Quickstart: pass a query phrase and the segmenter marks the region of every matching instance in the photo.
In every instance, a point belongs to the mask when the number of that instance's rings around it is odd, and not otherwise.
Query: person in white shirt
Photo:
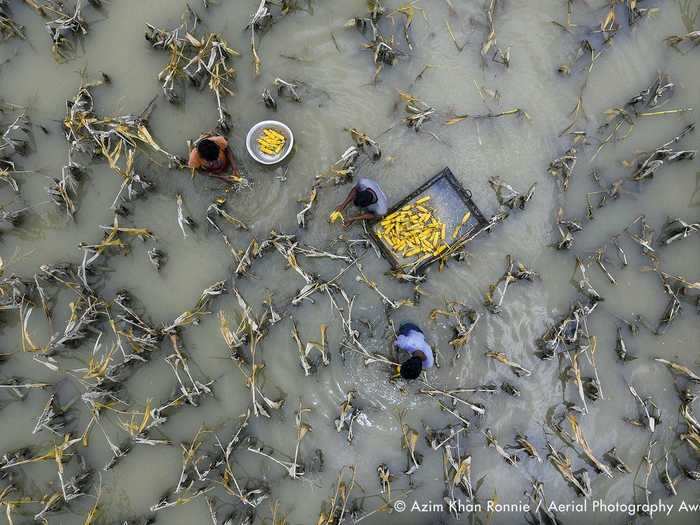
[[[344,226],[349,227],[354,222],[360,220],[369,220],[386,215],[388,208],[388,201],[387,197],[377,182],[371,179],[365,178],[360,178],[355,186],[351,190],[343,203],[336,207],[336,212],[343,212],[351,202],[364,212],[344,220]]]
[[[431,368],[434,363],[434,357],[432,349],[426,340],[423,332],[418,326],[410,322],[402,323],[398,331],[398,335],[394,343],[396,347],[410,354],[412,356],[400,365],[400,373],[403,378],[409,380],[418,378],[422,370]]]

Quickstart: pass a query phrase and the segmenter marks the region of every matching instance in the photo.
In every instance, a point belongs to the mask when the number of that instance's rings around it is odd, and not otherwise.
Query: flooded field
[[[700,137],[693,127],[700,102],[699,1],[435,0],[401,1],[116,0],[97,2],[64,2],[0,0],[0,411],[0,521],[10,524],[214,524],[697,523],[700,516],[700,427],[696,411],[700,386],[700,166],[695,156]],[[360,177],[377,180],[393,206],[447,165],[489,221],[484,231],[430,266],[424,276],[393,275],[359,223],[346,230],[328,217]],[[229,184],[179,166],[200,134],[224,127],[243,177]],[[409,383],[395,375],[395,332],[405,320],[420,325],[436,353],[436,365]],[[267,118],[282,121],[295,133],[293,152],[280,166],[260,166],[247,154],[244,140],[251,126]]]

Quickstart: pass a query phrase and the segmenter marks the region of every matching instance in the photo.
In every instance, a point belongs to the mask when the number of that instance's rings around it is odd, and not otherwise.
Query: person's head
[[[355,206],[362,208],[366,207],[376,202],[377,198],[374,192],[370,189],[367,188],[362,190],[358,190],[355,196],[354,201]]]
[[[413,356],[401,364],[400,371],[401,377],[407,380],[412,380],[418,378],[422,370],[422,362],[421,357]]]
[[[209,161],[214,161],[218,159],[220,153],[219,146],[213,141],[209,139],[205,138],[200,140],[197,144],[197,150],[199,154],[204,160]]]

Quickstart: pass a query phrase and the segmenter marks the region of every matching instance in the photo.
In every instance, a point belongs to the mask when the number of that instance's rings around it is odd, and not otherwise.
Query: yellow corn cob
[[[267,140],[275,142],[285,142],[286,138],[282,136],[278,136],[270,134],[264,133],[261,137],[266,139]]]
[[[274,143],[282,143],[286,142],[286,138],[279,138],[272,135],[271,135],[264,134],[260,136],[261,139]]]
[[[274,129],[272,128],[264,128],[263,131],[264,134],[272,136],[277,138],[284,139],[286,137]]]
[[[262,143],[267,144],[271,146],[279,146],[283,145],[284,141],[276,141],[264,136],[262,136],[257,139],[257,143]]]
[[[271,149],[281,151],[281,150],[283,146],[280,144],[271,143],[260,139],[258,139],[257,143],[261,146]]]
[[[276,155],[277,153],[273,150],[265,146],[260,145],[259,148],[260,151],[267,154],[272,155]]]
[[[448,245],[440,246],[445,241],[446,225],[436,217],[434,210],[420,204],[430,201],[430,196],[422,198],[411,204],[404,205],[403,207],[382,219],[377,234],[394,252],[404,257],[411,257],[418,256],[418,261],[433,257],[445,250]]]

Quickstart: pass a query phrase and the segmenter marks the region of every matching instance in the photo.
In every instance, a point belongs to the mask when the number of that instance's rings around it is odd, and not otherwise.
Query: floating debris
[[[28,151],[31,129],[31,124],[27,115],[23,112],[18,115],[8,124],[2,124],[0,121],[0,130],[2,133],[0,136],[0,181],[8,185],[15,193],[19,193],[19,186],[14,176],[19,175],[24,175],[32,172],[18,169],[16,163],[13,159],[13,155],[18,155],[23,156],[30,152]],[[2,113],[2,107],[0,104],[0,116]]]
[[[386,11],[380,0],[371,0],[368,4],[368,17],[356,17],[346,22],[345,27],[350,28],[354,27],[363,35],[367,37],[368,41],[363,47],[373,52],[373,62],[375,66],[374,81],[376,82],[384,65],[394,65],[402,52],[398,50],[394,35],[388,37],[383,34],[380,26]],[[404,36],[410,50],[412,47],[408,31],[414,16],[416,7],[412,4],[408,4],[399,8],[396,12],[404,15],[405,19],[403,27]],[[391,19],[394,26],[393,16]]]
[[[677,363],[660,358],[655,358],[654,361],[664,364],[672,373],[683,376],[693,382],[700,383],[700,375],[695,373],[687,367],[678,363]]]
[[[446,310],[434,309],[430,312],[430,319],[435,320],[441,315],[454,320],[455,324],[453,328],[454,332],[454,336],[449,343],[455,350],[459,350],[468,344],[481,316],[476,310],[465,307],[463,304],[456,302],[447,302],[446,306]],[[461,354],[457,353],[455,357],[459,358]]]
[[[685,128],[674,138],[658,147],[651,153],[640,158],[634,172],[630,177],[631,181],[640,182],[647,181],[654,177],[655,172],[666,163],[685,160],[694,160],[697,150],[675,150],[670,147],[678,142],[686,135],[694,131],[695,127],[692,123]]]
[[[664,226],[657,242],[662,245],[668,245],[678,240],[687,238],[690,234],[700,232],[700,223],[687,223],[683,220],[679,218],[669,219]]]
[[[510,454],[500,445],[490,429],[486,429],[484,433],[488,447],[494,448],[501,457],[510,465],[516,466],[520,459],[516,454]]]
[[[486,21],[487,33],[481,46],[480,52],[482,59],[482,64],[487,65],[487,58],[493,48],[494,52],[492,57],[491,55],[491,60],[501,64],[508,68],[510,64],[510,46],[504,50],[496,46],[496,33],[494,21],[495,13],[497,6],[497,0],[488,0],[486,4]]]
[[[151,187],[144,177],[137,173],[135,162],[137,152],[143,148],[162,154],[175,166],[183,165],[179,159],[159,146],[152,137],[147,125],[148,116],[152,108],[151,104],[139,115],[130,115],[111,117],[100,117],[96,114],[91,89],[97,84],[82,84],[73,100],[66,102],[67,112],[63,123],[66,139],[69,144],[68,162],[62,171],[63,180],[57,181],[56,189],[50,188],[49,193],[57,204],[62,204],[71,217],[75,212],[74,199],[77,191],[76,176],[83,168],[71,159],[77,154],[98,155],[106,160],[110,168],[123,179],[121,186],[112,205],[115,210],[120,199],[130,200]]]
[[[587,275],[585,266],[579,258],[576,258],[576,267],[572,276],[571,281],[578,291],[589,299],[593,304],[605,300],[595,289],[591,283]]]
[[[309,356],[313,350],[317,350],[321,356],[321,362],[324,366],[328,366],[330,362],[326,347],[326,339],[327,325],[321,325],[320,330],[320,342],[310,341],[303,345],[300,334],[294,321],[291,335],[297,346],[301,363],[305,376],[309,376],[318,366],[314,363],[309,361]]]
[[[665,43],[679,51],[683,51],[684,47],[686,50],[688,49],[696,47],[700,44],[700,31],[693,31],[683,35],[674,35],[670,36],[665,39]]]
[[[615,350],[618,357],[620,361],[624,362],[628,362],[637,359],[635,355],[630,354],[627,349],[627,347],[622,335],[622,328],[618,326],[617,331],[617,337]]]
[[[610,464],[612,468],[622,473],[629,474],[631,471],[628,466],[618,457],[616,447],[614,447],[605,453],[604,457]]]
[[[528,377],[533,373],[519,364],[511,360],[507,357],[505,353],[501,352],[487,351],[484,356],[488,357],[509,367],[514,374],[518,377]]]
[[[510,383],[506,382],[505,382],[501,384],[501,389],[507,394],[511,396],[516,398],[521,396],[521,393],[519,389]]]
[[[334,421],[337,433],[345,431],[347,436],[348,443],[352,443],[354,438],[353,425],[356,420],[361,416],[363,412],[360,408],[357,408],[352,404],[357,395],[356,391],[349,391],[344,400],[339,407],[339,417]]]
[[[419,452],[417,452],[416,447],[418,442],[419,434],[418,432],[402,422],[403,414],[399,415],[402,437],[401,448],[406,450],[407,454],[407,468],[404,474],[410,476],[420,469],[423,459],[423,455]]]
[[[13,20],[11,15],[10,8],[8,4],[8,0],[0,0],[0,39],[5,40],[15,37],[22,39],[24,39],[24,28]]]
[[[496,193],[496,195],[499,205],[504,206],[510,209],[518,208],[524,210],[527,205],[534,195],[534,191],[537,183],[533,183],[528,190],[525,195],[522,194],[511,186],[507,184],[498,176],[494,176],[489,179],[489,184]]]
[[[625,421],[635,426],[647,428],[652,435],[655,432],[657,425],[661,423],[661,412],[650,396],[644,399],[643,400],[632,385],[628,385],[629,391],[640,406],[642,417],[635,419],[626,418]]]
[[[25,2],[35,9],[42,17],[49,18],[45,25],[52,42],[52,52],[54,59],[58,62],[64,62],[74,57],[78,37],[84,37],[88,32],[87,23],[82,15],[83,5],[83,0],[76,0],[72,14],[61,0],[49,0],[39,5],[32,0]]]
[[[224,134],[228,133],[231,127],[231,116],[223,102],[223,98],[234,95],[231,84],[237,72],[230,64],[230,59],[239,55],[225,40],[218,35],[212,33],[207,35],[199,41],[193,39],[192,43],[197,53],[181,68],[195,87],[202,87],[206,84],[215,97],[217,106],[218,117],[217,122],[219,131]]]
[[[572,306],[567,314],[559,321],[546,331],[537,343],[543,351],[541,356],[543,359],[552,358],[559,352],[563,352],[578,348],[579,343],[583,341],[586,336],[585,329],[586,321],[588,317],[595,309],[598,302],[593,302],[589,307],[577,302],[572,305]]]
[[[556,469],[567,483],[573,487],[577,494],[587,499],[592,495],[589,485],[583,477],[583,473],[577,475],[572,469],[572,464],[570,459],[565,453],[557,451],[548,441],[547,446],[549,450],[548,458],[550,462]]]
[[[276,88],[278,96],[286,96],[295,102],[300,103],[304,100],[298,92],[301,83],[297,80],[293,81],[287,81],[281,78],[276,78],[273,82],[275,88]]]
[[[597,131],[600,143],[590,161],[595,160],[600,152],[609,144],[618,144],[627,138],[632,132],[638,119],[645,117],[652,117],[677,114],[692,110],[692,108],[684,108],[661,110],[656,110],[656,108],[666,103],[674,95],[675,85],[668,74],[658,73],[651,85],[626,101],[624,105],[610,108],[605,111],[607,122],[600,126]]]
[[[308,201],[299,201],[305,205],[297,214],[297,223],[300,228],[306,228],[306,216],[311,210],[316,200],[318,193],[316,188],[314,187],[309,194]]]
[[[256,10],[251,16],[248,24],[245,29],[250,30],[251,38],[251,52],[254,70],[256,76],[260,75],[262,68],[262,61],[259,55],[257,46],[260,36],[269,30],[277,20],[296,10],[296,2],[293,0],[284,0],[279,3],[268,0],[261,0]]]
[[[274,110],[275,112],[277,109],[277,100],[273,96],[269,89],[266,88],[261,94],[262,99],[266,107]]]
[[[496,283],[490,285],[485,297],[484,304],[492,314],[499,314],[502,310],[502,305],[507,291],[511,283],[525,280],[531,282],[540,277],[537,273],[527,268],[522,262],[518,262],[516,267],[516,263],[510,254],[506,258],[506,270]]]
[[[405,111],[407,115],[404,119],[404,121],[408,127],[413,128],[416,132],[420,132],[424,123],[432,119],[430,117],[436,113],[435,109],[421,100],[406,92],[400,91],[399,94],[402,101],[405,102]]]
[[[551,161],[547,172],[552,176],[558,179],[562,191],[567,191],[577,162],[577,149],[572,147],[568,150],[560,157]]]
[[[523,452],[529,457],[535,459],[540,463],[544,462],[543,461],[536,447],[529,441],[527,436],[518,432],[516,435],[516,440],[517,446],[507,446],[506,448],[513,450],[517,452]]]
[[[355,486],[356,472],[356,467],[352,465],[342,467],[336,479],[336,483],[332,489],[332,496],[322,504],[318,519],[315,521],[316,525],[333,525],[342,523],[345,518],[346,512],[351,511],[348,507],[351,494]]]

